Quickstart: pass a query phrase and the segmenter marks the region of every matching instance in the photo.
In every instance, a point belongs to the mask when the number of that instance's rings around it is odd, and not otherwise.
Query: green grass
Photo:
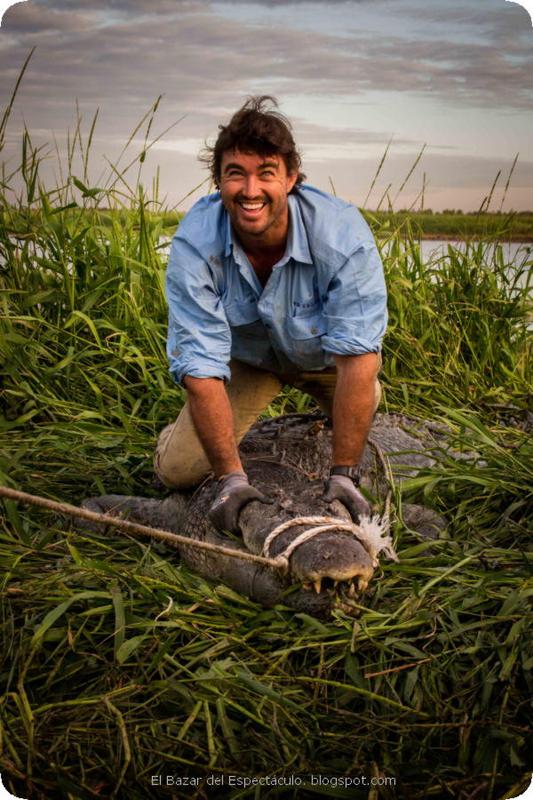
[[[480,798],[495,800],[516,794],[532,769],[528,700],[531,694],[530,596],[531,441],[523,430],[530,394],[527,288],[528,263],[506,264],[505,248],[473,243],[423,262],[417,236],[375,220],[390,290],[390,324],[384,351],[384,408],[448,422],[465,460],[448,461],[410,481],[401,498],[427,500],[451,521],[447,536],[428,542],[395,521],[400,563],[384,563],[356,620],[339,613],[327,624],[281,607],[266,611],[245,598],[190,573],[162,546],[118,536],[88,534],[78,527],[68,530],[47,513],[5,501],[0,522],[0,561],[2,565],[0,768],[5,786],[27,798],[170,797],[170,789],[151,785],[151,775],[223,776],[227,784],[209,797],[324,797],[326,789],[229,788],[229,775],[358,775],[395,777],[396,787],[327,789],[327,796],[373,799]],[[169,380],[165,354],[164,241],[171,231],[163,208],[141,188],[139,156],[124,174],[115,164],[101,187],[91,188],[88,165],[89,144],[77,130],[63,185],[49,189],[39,182],[39,157],[25,133],[19,174],[4,177],[0,203],[0,333],[2,389],[0,467],[2,483],[76,504],[85,496],[106,491],[153,494],[151,456],[158,431],[179,412],[184,396]],[[288,388],[269,409],[270,414],[310,408],[310,399]],[[176,789],[176,797],[202,797],[191,789]],[[10,188],[17,179],[25,187],[17,198]]]
[[[492,213],[488,212],[465,213],[453,211],[448,212],[400,211],[381,211],[362,211],[367,220],[377,231],[380,237],[385,236],[388,230],[402,231],[417,238],[469,240],[533,242],[533,212]]]

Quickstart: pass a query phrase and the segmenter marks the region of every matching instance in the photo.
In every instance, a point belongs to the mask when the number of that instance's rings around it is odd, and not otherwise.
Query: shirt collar
[[[279,263],[284,264],[291,258],[301,263],[314,264],[310,253],[306,230],[302,218],[298,202],[295,195],[290,194],[288,197],[289,211],[289,230],[285,252]],[[224,255],[229,256],[233,248],[236,243],[233,236],[229,213],[225,212],[225,244]]]

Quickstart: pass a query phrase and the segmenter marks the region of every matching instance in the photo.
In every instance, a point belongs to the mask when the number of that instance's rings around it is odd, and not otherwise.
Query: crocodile
[[[273,501],[269,506],[252,500],[242,510],[238,519],[243,538],[215,531],[206,514],[216,495],[217,483],[213,476],[208,476],[201,485],[189,491],[173,492],[163,499],[112,494],[85,499],[83,507],[184,535],[193,540],[200,540],[274,558],[286,553],[285,569],[243,560],[181,544],[176,546],[180,557],[192,571],[224,584],[269,608],[281,602],[294,610],[325,618],[337,607],[350,612],[367,588],[382,554],[396,558],[386,527],[387,515],[383,515],[384,502],[393,480],[396,484],[435,463],[442,451],[445,433],[438,425],[391,414],[376,414],[362,461],[362,489],[382,516],[362,520],[355,527],[347,510],[337,499],[327,504],[324,499],[324,485],[331,461],[331,423],[320,413],[308,414],[290,414],[260,421],[252,427],[240,444],[241,457],[250,481]],[[424,537],[437,538],[446,526],[445,520],[434,511],[423,506],[403,504],[402,511],[403,522]],[[314,517],[334,518],[326,529],[295,547],[293,543],[304,532],[317,524],[312,522]],[[272,532],[281,527],[279,534],[272,536]]]

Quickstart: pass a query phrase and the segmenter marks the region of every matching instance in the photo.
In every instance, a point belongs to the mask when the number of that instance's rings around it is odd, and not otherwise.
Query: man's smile
[[[250,217],[254,217],[258,216],[266,205],[267,205],[267,201],[254,201],[238,200],[237,204],[244,213],[244,215]]]

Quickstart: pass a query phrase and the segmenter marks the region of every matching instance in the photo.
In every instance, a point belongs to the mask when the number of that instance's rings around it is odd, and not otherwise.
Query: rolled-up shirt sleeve
[[[322,338],[322,346],[325,351],[340,355],[354,355],[381,351],[381,342],[387,326],[387,296],[382,263],[375,243],[369,241],[360,244],[336,273],[330,282],[324,304],[323,311],[327,326],[327,332]]]
[[[208,265],[199,253],[185,241],[175,237],[172,243],[166,277],[166,287],[169,316],[167,350],[170,372],[176,382],[181,383],[186,375],[197,377],[213,377],[229,380],[230,376],[231,333],[222,302]]]

